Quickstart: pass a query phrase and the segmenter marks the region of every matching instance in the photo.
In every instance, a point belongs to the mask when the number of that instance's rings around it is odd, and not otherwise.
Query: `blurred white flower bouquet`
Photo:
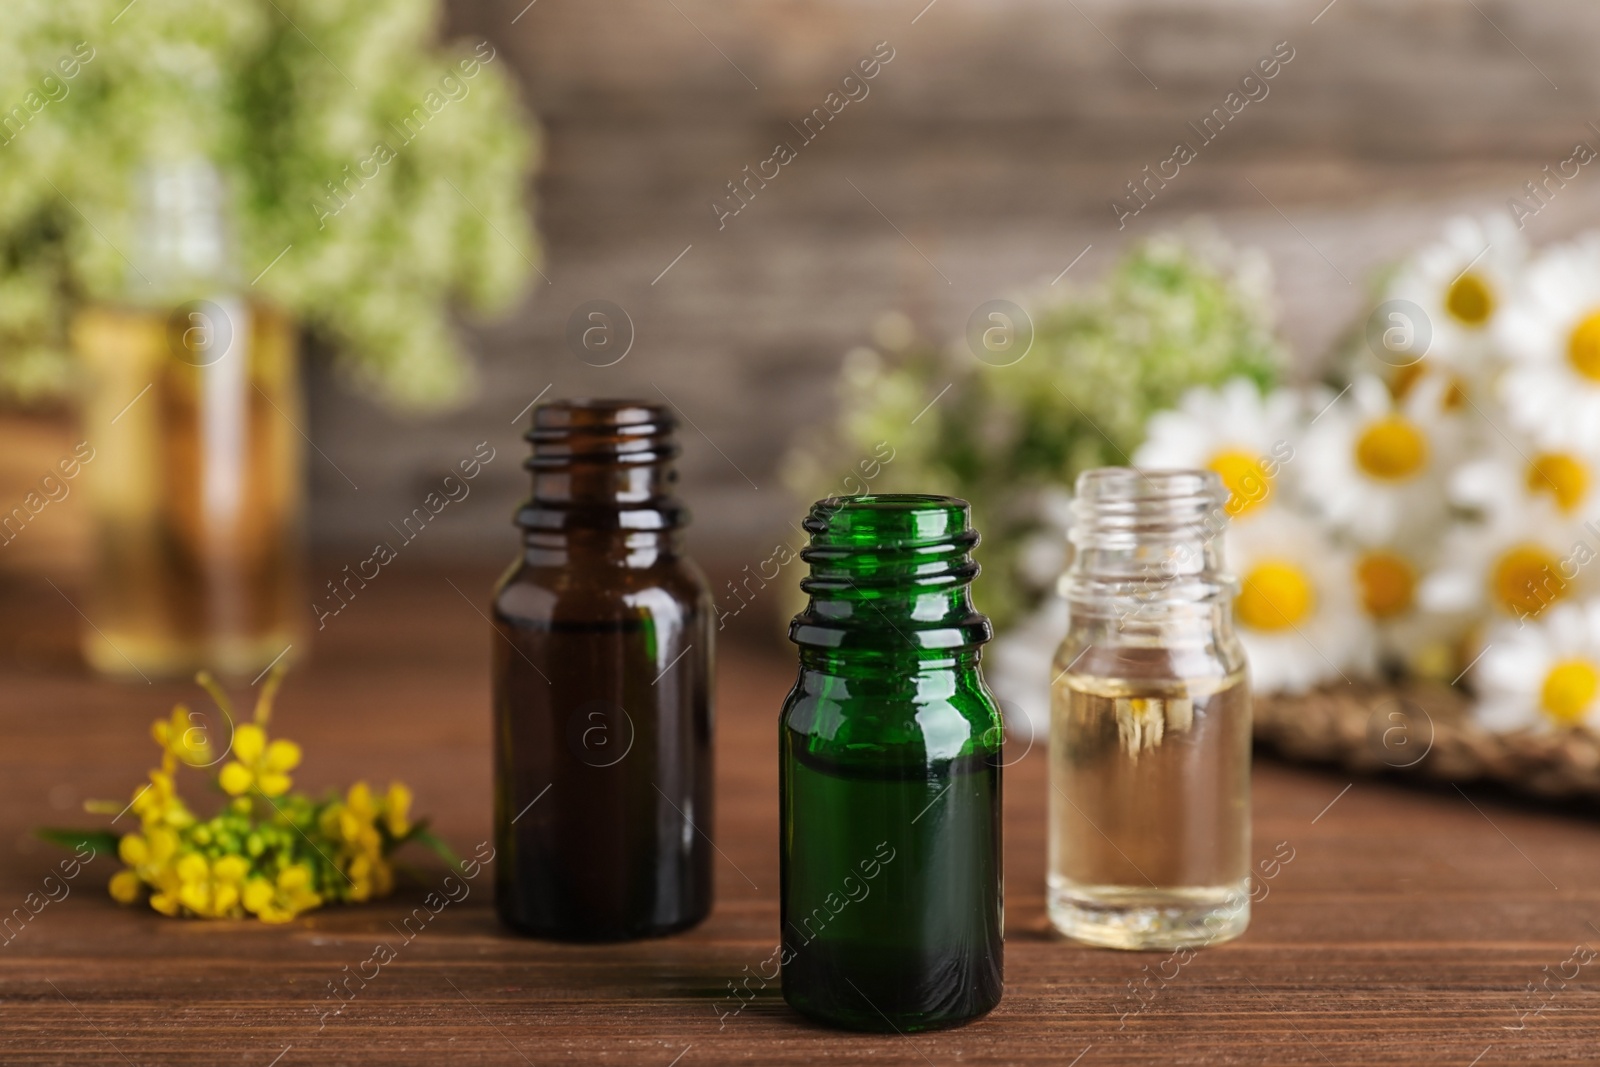
[[[1114,344],[1087,344],[1070,329],[1038,359],[958,378],[930,352],[914,353],[888,372],[870,352],[847,362],[847,435],[901,442],[917,409],[953,376],[964,391],[935,405],[942,417],[919,427],[893,467],[897,485],[967,495],[979,507],[986,565],[1002,575],[977,595],[1003,626],[988,672],[995,687],[1040,726],[1047,721],[1049,660],[1067,625],[1065,604],[1045,591],[1062,566],[1066,492],[1079,468],[1102,463],[1214,469],[1231,491],[1226,556],[1240,583],[1234,611],[1258,693],[1296,694],[1345,681],[1408,678],[1471,686],[1476,722],[1493,733],[1600,725],[1600,576],[1600,413],[1600,234],[1530,255],[1511,219],[1451,220],[1443,238],[1385,276],[1373,314],[1351,334],[1332,383],[1302,390],[1276,387],[1265,284],[1249,257],[1197,252],[1167,238],[1137,250],[1097,294],[1054,309],[1055,321],[1076,322],[1115,306]],[[1115,299],[1119,287],[1138,286],[1154,264],[1165,264],[1170,283],[1148,302]],[[1152,360],[1142,344],[1157,336],[1180,336],[1190,348]],[[1117,378],[1100,373],[1101,355],[1130,371]],[[1041,445],[1039,423],[1059,427],[1056,441]]]
[[[1451,220],[1442,238],[1391,274],[1376,310],[1346,356],[1343,379],[1333,387],[1262,394],[1248,381],[1188,393],[1176,409],[1153,416],[1134,462],[1145,467],[1210,467],[1233,491],[1226,553],[1240,584],[1234,611],[1259,692],[1299,693],[1321,684],[1396,675],[1470,684],[1477,723],[1493,732],[1600,724],[1600,599],[1593,599],[1600,573],[1600,496],[1594,479],[1600,458],[1600,234],[1530,255],[1510,219]]]
[[[1033,339],[1022,357],[1000,366],[979,358],[963,337],[941,348],[919,337],[904,316],[886,315],[873,331],[877,346],[849,352],[842,368],[838,433],[811,436],[788,456],[786,481],[805,500],[839,492],[840,478],[881,441],[893,448],[895,459],[872,485],[873,492],[941,492],[969,499],[980,517],[983,539],[977,553],[984,569],[975,586],[978,602],[1003,630],[1031,611],[1053,586],[1065,558],[1061,530],[1068,491],[1079,471],[1128,462],[1152,413],[1175,405],[1188,389],[1241,377],[1268,389],[1276,382],[1283,355],[1272,333],[1269,268],[1263,256],[1232,250],[1205,231],[1195,231],[1183,240],[1167,235],[1136,246],[1092,289],[1047,288],[1026,303]]]
[[[207,159],[225,174],[243,282],[333,342],[345,369],[392,402],[420,407],[457,396],[470,377],[451,330],[451,302],[493,309],[517,296],[537,255],[526,205],[536,135],[516,99],[509,61],[487,41],[437,45],[442,0],[172,0],[142,4],[119,0],[23,0],[7,5],[0,47],[0,394],[27,400],[65,393],[73,383],[66,324],[78,305],[122,298],[135,248],[134,175],[151,160]]]

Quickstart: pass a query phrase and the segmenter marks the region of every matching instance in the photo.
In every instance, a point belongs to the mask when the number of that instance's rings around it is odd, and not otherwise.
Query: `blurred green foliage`
[[[438,405],[460,394],[471,377],[451,330],[451,304],[494,309],[516,298],[537,255],[527,204],[527,181],[535,159],[537,133],[515,100],[508,59],[487,43],[436,44],[441,0],[12,0],[0,31],[0,392],[22,401],[68,392],[73,382],[66,332],[72,311],[84,302],[137,299],[136,177],[151,160],[208,159],[222,171],[230,188],[240,286],[271,265],[253,289],[329,339],[346,370],[385,399],[400,406]],[[380,143],[393,157],[374,163]]]
[[[1051,290],[1025,304],[1035,326],[1034,342],[1027,355],[1011,366],[991,366],[976,359],[963,337],[942,348],[912,336],[908,322],[891,316],[879,325],[876,348],[850,352],[842,371],[837,432],[802,441],[789,455],[785,480],[808,498],[837,493],[840,474],[879,440],[896,449],[871,491],[944,493],[969,499],[984,540],[976,552],[984,567],[974,599],[1003,628],[1033,606],[1053,578],[1028,560],[1030,544],[1060,537],[1060,505],[1081,470],[1129,463],[1151,413],[1175,406],[1185,390],[1243,375],[1267,389],[1277,381],[1284,357],[1272,329],[1270,273],[1262,256],[1234,251],[1201,230],[1181,237],[1166,235],[1135,245],[1095,287],[1064,293]],[[928,406],[948,383],[950,390]]]

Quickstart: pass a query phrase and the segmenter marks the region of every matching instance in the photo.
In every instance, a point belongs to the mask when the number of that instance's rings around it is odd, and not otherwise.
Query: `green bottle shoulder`
[[[829,673],[803,668],[783,707],[779,727],[786,744],[805,754],[835,759],[871,758],[876,754],[926,763],[999,752],[1003,737],[1000,708],[975,667],[929,668],[923,663],[921,669],[900,674],[867,673],[863,674]]]

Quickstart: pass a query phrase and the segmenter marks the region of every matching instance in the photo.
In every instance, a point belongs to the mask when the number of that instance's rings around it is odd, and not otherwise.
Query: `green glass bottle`
[[[789,637],[800,647],[799,677],[784,706],[780,727],[782,988],[787,1003],[812,1019],[849,1029],[910,1032],[955,1025],[991,1011],[1002,995],[1001,716],[979,673],[980,646],[992,637],[991,624],[970,604],[969,585],[979,568],[969,554],[978,541],[965,500],[923,495],[881,495],[821,500],[806,519],[809,606],[793,620]]]

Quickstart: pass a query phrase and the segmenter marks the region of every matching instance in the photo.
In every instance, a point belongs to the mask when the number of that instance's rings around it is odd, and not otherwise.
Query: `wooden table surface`
[[[1258,759],[1254,799],[1256,856],[1293,855],[1272,873],[1248,934],[1178,966],[1164,955],[1083,949],[1048,935],[1043,905],[1045,758],[1036,747],[1006,769],[1007,958],[1005,999],[991,1016],[958,1030],[908,1037],[840,1034],[809,1024],[788,1011],[773,983],[735,1014],[729,988],[770,955],[777,937],[778,874],[774,721],[793,667],[779,652],[724,647],[719,663],[716,911],[700,928],[670,939],[594,948],[514,938],[496,925],[484,876],[409,943],[336,1017],[327,984],[357,969],[446,873],[430,858],[395,897],[372,906],[323,910],[287,926],[179,921],[113,905],[103,889],[114,864],[100,857],[0,949],[0,1064],[605,1064],[1020,1063],[1255,1063],[1264,1064],[1586,1062],[1600,1061],[1600,967],[1587,961],[1600,944],[1600,832],[1591,816],[1518,803],[1499,794],[1378,781]],[[486,600],[484,575],[433,573],[376,582],[317,638],[313,660],[289,679],[274,723],[308,753],[298,783],[316,792],[360,777],[407,780],[443,835],[465,854],[489,835],[488,631],[466,594]],[[43,583],[4,589],[0,626],[0,915],[37,891],[62,854],[28,836],[35,825],[104,822],[77,810],[84,797],[126,797],[152,761],[147,726],[189,687],[110,684],[87,678],[71,658],[72,608]]]

